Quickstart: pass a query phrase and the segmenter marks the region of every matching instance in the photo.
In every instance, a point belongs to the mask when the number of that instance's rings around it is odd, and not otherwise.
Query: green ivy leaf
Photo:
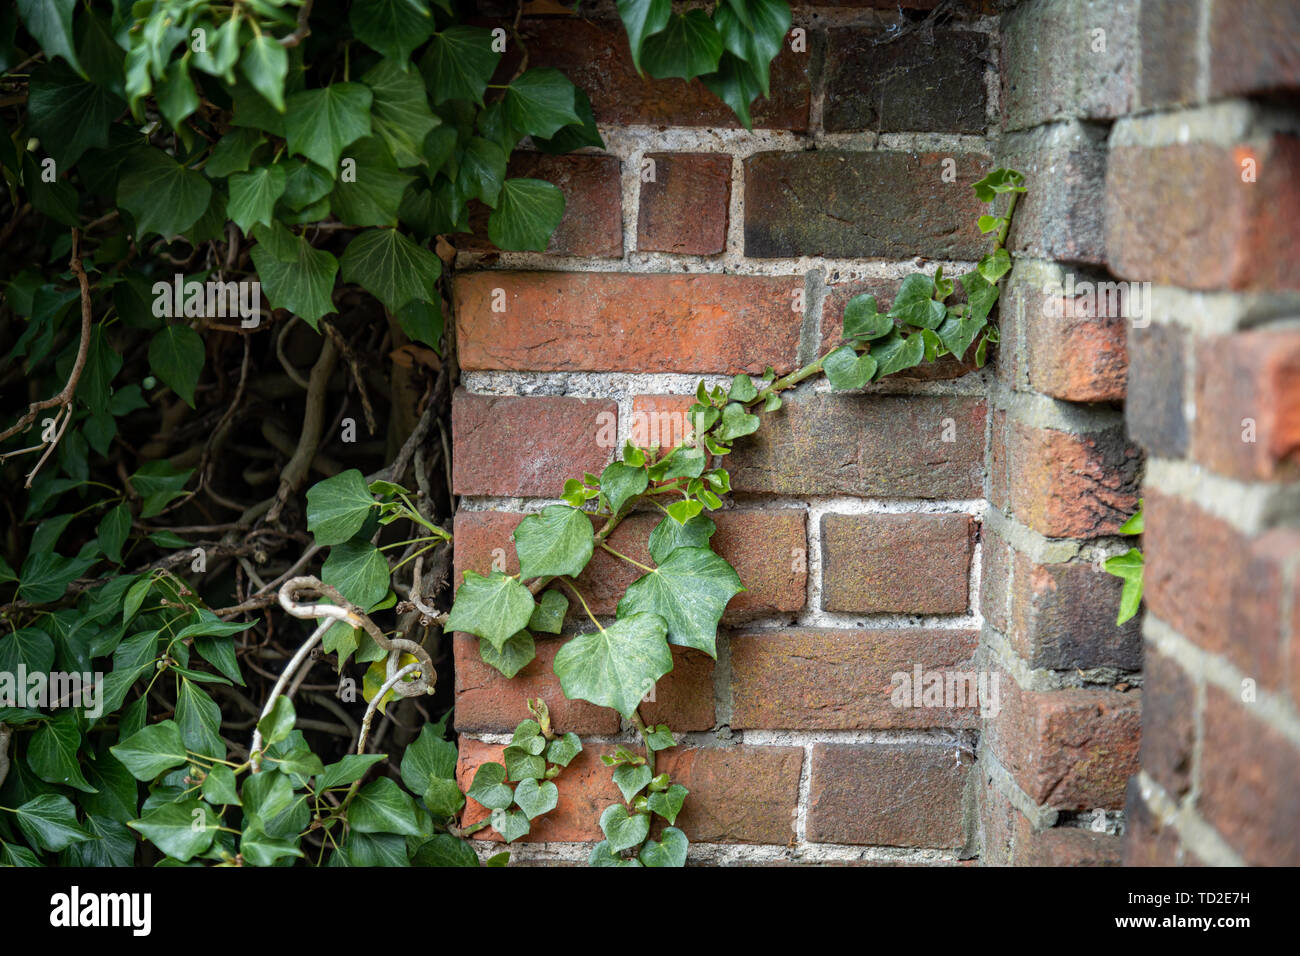
[[[446,820],[456,815],[465,804],[465,799],[455,781],[450,779],[432,779],[422,795],[425,804],[435,820]]]
[[[859,354],[851,345],[845,345],[828,354],[823,363],[823,369],[832,387],[838,391],[859,389],[869,383],[876,370],[876,360],[868,353]]]
[[[289,698],[283,695],[276,698],[270,711],[258,721],[257,727],[263,738],[263,748],[267,749],[288,738],[293,731],[296,720],[295,708]]]
[[[939,328],[937,334],[939,339],[945,348],[959,359],[964,356],[970,345],[987,324],[986,319],[957,315],[950,312],[944,322]]]
[[[474,136],[470,140],[463,151],[455,185],[464,201],[477,198],[494,208],[497,204],[502,185],[506,176],[507,160],[505,152],[496,144],[482,137]]]
[[[456,745],[444,738],[444,727],[442,723],[425,723],[415,741],[407,747],[400,764],[400,771],[403,784],[413,793],[424,793],[432,779],[454,780],[458,754]]]
[[[247,863],[257,866],[271,866],[284,857],[304,857],[298,846],[299,840],[297,836],[290,838],[274,838],[267,834],[261,821],[253,819],[244,828],[240,838],[239,851]]]
[[[131,152],[123,163],[117,189],[117,203],[135,217],[137,235],[142,238],[156,232],[165,238],[178,235],[194,225],[208,208],[212,193],[211,185],[206,177],[183,166],[157,148],[143,148]]]
[[[486,808],[494,810],[506,810],[513,801],[513,791],[505,784],[506,772],[504,765],[492,761],[481,765],[476,771],[470,788],[466,794]]]
[[[321,580],[335,587],[350,601],[365,609],[371,609],[382,600],[389,590],[390,573],[388,564],[382,552],[373,544],[366,540],[351,540],[333,547],[329,556],[322,565]]]
[[[933,298],[936,290],[933,279],[927,275],[913,273],[904,279],[896,296],[889,314],[890,318],[899,320],[908,325],[920,328],[937,329],[946,317],[946,309],[943,303]]]
[[[75,45],[73,29],[73,16],[78,0],[17,0],[17,10],[24,24],[48,59],[59,55],[80,73],[84,72],[75,52]]]
[[[846,304],[843,317],[843,339],[853,339],[874,340],[885,336],[894,330],[894,324],[888,313],[882,313],[878,311],[876,300],[872,294],[857,295]]]
[[[381,138],[370,136],[360,140],[345,149],[343,155],[355,164],[354,175],[340,176],[330,196],[330,205],[337,217],[348,225],[359,226],[393,226],[397,224],[399,208],[406,189],[414,181],[414,177],[400,171]]]
[[[702,502],[692,499],[687,499],[673,503],[665,509],[670,519],[683,525],[699,515],[703,509]]]
[[[192,408],[194,408],[194,393],[204,362],[205,350],[202,338],[188,326],[180,323],[165,326],[152,337],[149,348],[149,362],[152,371]]]
[[[920,363],[924,356],[924,339],[918,335],[905,336],[895,331],[885,338],[877,341],[872,345],[871,354],[877,363],[875,378],[879,380],[887,375],[913,367]]]
[[[421,846],[411,860],[412,865],[419,867],[449,867],[476,868],[480,865],[477,855],[472,848],[469,841],[460,839],[445,833],[439,833]]]
[[[372,766],[387,759],[385,754],[347,754],[339,761],[324,767],[322,771],[316,778],[316,790],[322,790],[349,785],[362,778]]]
[[[653,774],[649,766],[644,764],[635,765],[625,764],[616,768],[613,774],[613,780],[620,790],[626,802],[630,803],[637,794],[649,784]]]
[[[569,605],[567,597],[557,589],[553,588],[543,592],[534,609],[528,625],[530,630],[554,634],[558,634],[562,631],[563,620]]]
[[[566,504],[556,504],[545,507],[540,514],[526,516],[513,533],[520,564],[520,579],[566,575],[576,577],[590,561],[594,547],[591,523],[586,514]]]
[[[71,168],[87,149],[108,147],[110,122],[124,107],[124,102],[100,85],[88,82],[63,63],[52,62],[33,71],[30,82],[27,105],[27,121],[29,134],[39,138],[46,153],[54,158],[59,169]]]
[[[600,706],[612,707],[627,718],[659,678],[672,669],[672,656],[666,641],[667,623],[658,614],[625,612],[620,603],[619,619],[607,628],[596,625],[598,630],[573,637],[557,654],[553,666],[566,698],[587,700]]]
[[[155,90],[155,97],[160,112],[173,129],[181,129],[185,119],[198,110],[200,104],[193,82],[190,78],[187,60],[183,58],[171,62]]]
[[[93,792],[94,788],[87,782],[80,769],[77,755],[82,739],[76,711],[66,710],[47,722],[36,731],[28,745],[27,758],[28,766],[40,779],[50,783],[72,787],[77,790]]]
[[[961,284],[967,295],[967,300],[970,307],[970,317],[976,320],[980,320],[986,318],[999,297],[999,289],[997,285],[989,282],[979,271],[958,277],[957,281]]]
[[[226,214],[247,234],[255,224],[271,225],[273,221],[273,211],[276,203],[283,193],[286,185],[287,175],[285,167],[279,164],[271,166],[261,166],[250,172],[234,174],[229,179],[229,200]]]
[[[689,792],[685,787],[678,784],[673,784],[665,791],[651,793],[648,798],[648,809],[667,820],[670,825],[675,824],[676,818],[680,811]]]
[[[696,9],[682,14],[672,14],[666,26],[660,31],[644,39],[641,56],[645,69],[651,76],[661,79],[674,77],[688,80],[717,71],[724,49],[723,39],[714,23],[704,11]]]
[[[451,100],[467,100],[482,106],[484,92],[496,68],[501,55],[492,49],[494,35],[486,28],[463,25],[455,25],[435,34],[420,62],[420,69],[435,105]]]
[[[751,434],[757,430],[760,424],[758,416],[745,412],[744,407],[736,402],[731,402],[723,408],[720,421],[713,431],[713,436],[719,441],[731,441],[736,438]]]
[[[189,762],[178,724],[170,719],[144,727],[109,750],[137,780],[151,781],[161,773]]]
[[[99,545],[105,556],[114,563],[121,563],[121,548],[127,539],[131,525],[131,511],[128,503],[123,501],[105,514],[98,524],[96,531]]]
[[[559,791],[557,785],[550,781],[543,781],[529,778],[520,782],[514,793],[514,801],[530,821],[554,809],[558,804]]]
[[[433,32],[433,20],[426,0],[353,0],[348,20],[355,36],[373,49],[404,66],[412,51],[423,43]]]
[[[991,283],[995,283],[1006,273],[1011,269],[1011,260],[1010,255],[1005,248],[998,248],[981,259],[977,265],[978,272]]]
[[[563,217],[565,206],[564,196],[558,187],[546,181],[527,178],[510,178],[503,183],[497,206],[489,217],[488,227],[489,239],[499,248],[505,250],[528,250],[544,252],[551,236]]]
[[[220,708],[205,691],[188,679],[182,681],[177,696],[175,719],[181,731],[183,741],[191,752],[224,761],[227,751],[220,735],[222,718]]]
[[[131,485],[143,499],[140,518],[151,518],[162,512],[169,503],[184,494],[183,489],[194,470],[176,471],[167,459],[147,462],[130,476]]]
[[[639,860],[632,858],[624,858],[613,850],[609,841],[605,840],[598,843],[592,850],[588,859],[588,867],[641,867],[642,865]]]
[[[404,68],[404,62],[385,59],[367,72],[361,79],[372,91],[372,130],[384,141],[398,166],[405,168],[420,165],[424,160],[422,150],[427,134],[438,126],[439,121],[430,110],[424,84],[418,72]],[[354,16],[358,8],[355,4],[352,9]],[[392,0],[403,4],[406,0]]]
[[[359,533],[377,505],[360,471],[354,467],[317,483],[307,490],[307,525],[318,546],[341,545]]]
[[[224,805],[241,806],[234,771],[228,766],[218,764],[206,773],[201,788],[204,799],[215,806]]]
[[[520,811],[510,810],[496,810],[491,815],[492,826],[501,834],[505,842],[509,843],[526,835],[530,829],[529,821],[526,815]]]
[[[641,60],[642,51],[646,38],[662,31],[667,25],[672,14],[671,0],[617,0],[617,9],[626,29],[634,66],[638,73],[642,73]]]
[[[685,867],[689,842],[683,831],[671,826],[664,830],[659,841],[649,841],[641,848],[638,858],[645,867]]]
[[[177,803],[165,803],[146,813],[140,819],[127,824],[152,842],[169,857],[185,862],[206,851],[211,846],[220,824],[220,818],[196,798]]]
[[[522,781],[530,778],[537,779],[544,777],[546,769],[545,762],[542,757],[530,753],[525,749],[515,746],[509,746],[504,749],[503,754],[508,779],[512,781]]]
[[[575,88],[572,82],[555,68],[528,69],[509,84],[503,101],[505,116],[512,128],[524,134],[545,137],[554,136],[562,127],[583,122],[576,112]]]
[[[779,53],[791,22],[790,6],[783,0],[734,0],[716,5],[713,16],[725,49],[752,66],[763,96],[769,96],[769,75],[771,62]]]
[[[288,70],[288,55],[286,49],[274,37],[260,33],[244,45],[239,64],[240,70],[255,90],[260,94],[281,114],[287,110],[284,95],[285,78]]]
[[[694,648],[716,658],[716,630],[724,609],[731,598],[745,589],[734,569],[722,558],[707,548],[676,548],[657,569],[640,577],[629,586],[616,611],[620,617],[648,613],[659,616],[667,625],[667,636],[670,643]]]
[[[43,794],[25,802],[15,809],[15,818],[19,828],[29,843],[40,849],[56,852],[61,851],[74,843],[94,839],[77,823],[75,807],[67,797],[53,794]]]
[[[482,661],[495,669],[508,679],[512,679],[536,657],[535,641],[527,630],[521,630],[509,638],[499,650],[487,641],[480,641],[478,645]]]
[[[763,85],[754,69],[745,61],[729,51],[724,51],[716,72],[701,78],[703,84],[732,109],[746,129],[752,129],[752,121],[749,106],[760,93]]]
[[[583,750],[579,736],[573,733],[567,733],[562,737],[557,738],[551,741],[547,749],[546,756],[547,761],[553,764],[567,767],[572,760]]]
[[[413,242],[396,229],[372,229],[360,234],[350,242],[341,259],[343,281],[358,283],[382,302],[393,313],[409,303],[436,300],[435,284],[441,273],[441,262],[437,256]]]
[[[457,591],[444,631],[461,631],[475,635],[488,641],[500,651],[510,637],[527,626],[534,607],[533,597],[519,581],[495,570],[486,578],[472,571],[465,571],[464,582]]]
[[[291,311],[315,328],[323,315],[336,311],[332,303],[331,292],[338,269],[338,261],[327,251],[314,249],[304,237],[294,235],[277,222],[269,229],[259,226],[253,231],[258,244],[249,252],[271,306]]]
[[[664,518],[650,534],[648,544],[651,556],[657,564],[662,564],[675,549],[684,547],[697,548],[708,548],[710,540],[716,529],[716,524],[708,516],[696,515],[683,524],[671,518]]]
[[[350,829],[363,833],[395,833],[410,836],[427,835],[414,799],[388,777],[380,777],[360,789],[348,810],[348,822]]]
[[[632,848],[644,841],[649,834],[650,824],[650,816],[645,814],[630,814],[626,807],[616,804],[606,808],[602,813],[599,823],[608,843],[609,849],[614,852]]]
[[[1108,558],[1104,565],[1107,572],[1124,579],[1117,624],[1122,624],[1135,616],[1139,608],[1144,588],[1144,558],[1142,552],[1135,548],[1130,548],[1126,553]]]
[[[326,88],[295,93],[288,98],[284,121],[286,137],[289,149],[310,159],[326,169],[337,173],[343,148],[371,133],[370,112],[373,98],[370,89],[363,84],[352,82],[332,83]]]

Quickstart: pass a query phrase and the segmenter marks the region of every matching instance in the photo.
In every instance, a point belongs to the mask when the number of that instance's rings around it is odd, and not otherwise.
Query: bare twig
[[[308,21],[315,0],[305,0],[299,10],[296,29],[291,33],[278,39],[278,43],[287,48],[294,47],[300,44],[311,32]]]

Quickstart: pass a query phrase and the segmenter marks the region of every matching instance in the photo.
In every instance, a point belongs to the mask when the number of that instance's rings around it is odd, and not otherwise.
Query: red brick
[[[967,610],[972,543],[976,529],[972,517],[962,514],[892,514],[846,515],[826,514],[822,520],[823,607],[827,610],[860,613],[962,614]]]
[[[810,842],[826,843],[949,848],[962,846],[966,839],[964,823],[964,789],[971,766],[969,754],[949,746],[913,743],[892,745],[822,744],[813,745],[807,828]]]
[[[453,492],[459,495],[485,495],[559,497],[565,480],[589,472],[600,473],[611,458],[615,442],[603,443],[616,433],[617,406],[615,402],[564,397],[507,397],[476,395],[459,388],[454,397],[452,419],[453,445]]]
[[[654,179],[645,182],[644,167],[641,177],[637,248],[641,252],[652,251],[696,255],[714,255],[725,250],[731,182],[732,158],[725,154],[695,153],[646,153],[644,159],[654,161]]]
[[[1148,647],[1144,663],[1142,740],[1140,754],[1141,768],[1175,800],[1181,800],[1192,787],[1192,769],[1196,732],[1197,691],[1193,682],[1177,663]]]
[[[977,259],[987,251],[990,243],[975,227],[976,218],[987,209],[975,199],[970,185],[988,172],[989,156],[978,152],[850,151],[832,150],[760,152],[745,160],[745,255],[755,257],[823,256],[853,258],[909,258],[917,255],[938,259]],[[945,160],[956,162],[956,180],[948,182],[944,179]]]
[[[1300,750],[1292,740],[1259,719],[1252,711],[1254,705],[1242,702],[1211,685],[1207,689],[1200,771],[1198,809],[1249,865],[1300,866],[1300,830],[1295,826],[1300,814]]]
[[[1211,23],[1208,33],[1210,45],[1210,98],[1291,90],[1300,88],[1300,48],[1295,39],[1300,33],[1300,7],[1274,0],[1233,0],[1233,3],[1217,2],[1211,5]]]
[[[1284,584],[1300,550],[1300,533],[1292,529],[1276,529],[1252,541],[1227,523],[1182,500],[1150,489],[1145,492],[1144,597],[1148,610],[1205,650],[1224,656],[1262,687],[1280,690],[1285,664],[1280,655],[1284,608]]]
[[[529,54],[529,67],[555,67],[565,74],[590,97],[597,122],[621,126],[632,124],[736,128],[741,125],[733,112],[697,80],[688,83],[679,79],[656,80],[638,75],[633,66],[625,30],[617,19],[585,17],[559,22],[549,18],[522,20],[521,33]],[[760,98],[751,108],[754,127],[802,131],[808,128],[810,93],[808,70],[811,53],[795,53],[786,41],[772,64],[769,98]],[[507,82],[511,65],[506,61],[500,82]]]
[[[1189,365],[1189,335],[1178,326],[1153,324],[1142,328],[1132,325],[1128,334],[1129,366],[1125,412],[1129,435],[1153,455],[1170,458],[1186,457],[1189,435],[1184,383]]]
[[[632,417],[629,427],[629,438],[639,447],[647,448],[654,445],[664,448],[673,448],[680,444],[690,429],[689,410],[696,401],[695,396],[658,395],[639,395],[633,398]]]
[[[786,844],[792,836],[803,755],[801,748],[739,746],[728,748],[678,748],[658,754],[657,770],[670,773],[673,780],[691,790],[677,824],[693,842]],[[561,795],[556,809],[535,821],[525,840],[540,842],[595,842],[603,838],[598,823],[601,812],[611,804],[624,802],[612,779],[612,770],[600,763],[599,755],[614,752],[613,744],[588,744],[555,781]],[[503,747],[461,737],[457,779],[463,789],[468,789],[478,765],[491,760],[500,761]],[[482,806],[468,797],[462,825],[470,825],[488,815]],[[484,829],[478,836],[488,837],[492,831]]]
[[[912,686],[916,664],[924,672],[974,674],[973,658],[978,642],[978,632],[965,630],[915,630],[851,631],[801,629],[777,632],[767,631],[733,634],[730,643],[732,683],[732,727],[766,729],[911,729],[978,726],[977,685],[961,684],[957,690],[970,694],[965,707],[893,706],[894,689]],[[908,678],[905,686],[893,676],[900,673]]]
[[[658,681],[650,699],[643,702],[638,709],[642,717],[650,725],[665,723],[675,732],[702,731],[714,729],[716,723],[714,689],[714,661],[705,653],[687,648],[672,646],[673,669]]]
[[[1008,631],[1008,610],[1011,591],[1011,576],[1012,550],[1009,544],[985,525],[981,533],[982,557],[980,605],[983,616],[993,627],[1004,633]]]
[[[1107,173],[1106,202],[1107,253],[1112,273],[1123,277],[1200,290],[1264,290],[1300,288],[1300,271],[1294,267],[1300,252],[1300,139],[1280,134],[1230,148],[1195,142],[1154,148],[1120,147],[1111,150]],[[1243,182],[1243,161],[1254,160],[1257,182]],[[1216,202],[1206,204],[1202,197],[1213,195]]]
[[[556,185],[565,196],[565,209],[563,217],[548,243],[546,253],[553,255],[620,258],[623,253],[621,164],[617,157],[585,154],[556,156],[530,152],[516,152],[510,157],[507,176],[540,179]],[[472,236],[458,236],[453,239],[458,249],[471,251],[496,249],[487,239],[489,208],[478,201],[471,204],[470,223]]]
[[[1162,867],[1203,865],[1194,854],[1182,847],[1178,831],[1171,825],[1167,825],[1143,800],[1138,778],[1130,779],[1126,795],[1125,816],[1126,829],[1123,848],[1122,864],[1126,867]]]
[[[1020,814],[994,781],[993,777],[981,766],[975,770],[980,773],[980,784],[978,789],[980,841],[980,854],[979,861],[981,866],[1008,866],[1012,864],[1017,818]]]
[[[1126,322],[1118,294],[1108,302],[1100,295],[1055,296],[1055,301],[1026,320],[1026,366],[1028,383],[1034,390],[1061,400],[1076,402],[1100,402],[1121,401],[1125,398],[1128,367]]]
[[[1015,650],[1031,667],[1058,670],[1110,667],[1137,671],[1142,665],[1141,618],[1136,616],[1123,625],[1116,625],[1123,581],[1090,563],[1039,564],[1016,552],[1014,559],[1014,581],[1011,606],[1012,622],[1008,635]]]
[[[1138,751],[1140,740],[1141,692],[1119,693],[1105,690],[1069,689],[1050,691],[1024,691],[1013,678],[1003,672],[999,684],[1002,712],[985,726],[994,752],[1022,789],[1037,803],[1061,810],[1119,809],[1122,805],[1127,778],[1139,770]]]
[[[1075,867],[1120,866],[1122,853],[1122,839],[1119,835],[1093,831],[1078,827],[1057,827],[1035,832],[1027,819],[1019,814],[1014,865],[1033,867]]]
[[[789,395],[780,410],[763,416],[763,426],[757,433],[737,443],[727,462],[735,491],[787,495],[845,495],[908,498],[968,499],[980,496],[983,486],[986,405],[981,399],[962,396],[876,396],[806,393]],[[956,440],[943,441],[948,434]]]
[[[802,276],[691,275],[488,271],[458,275],[455,282],[459,356],[462,368],[544,371],[585,371],[761,373],[769,363],[782,372],[795,368],[802,313],[793,310],[794,294],[805,286]],[[503,290],[504,312],[492,312],[496,290]]]
[[[727,623],[802,610],[806,600],[806,561],[797,560],[806,546],[805,516],[802,510],[786,509],[771,511],[736,509],[712,513],[717,529],[710,546],[734,566],[747,590],[733,597],[722,620]],[[494,548],[504,552],[506,573],[517,573],[518,565],[511,535],[523,516],[516,513],[461,511],[457,514],[455,524],[455,582],[459,585],[467,568],[486,575],[492,568]],[[576,582],[595,614],[612,616],[626,589],[642,572],[599,548]],[[641,512],[628,516],[608,539],[611,547],[636,560],[649,565],[648,536],[663,517],[657,513]],[[576,601],[571,601],[569,620],[580,620],[584,616]],[[593,519],[593,528],[598,527],[601,519]]]
[[[1263,330],[1218,337],[1201,343],[1199,352],[1192,453],[1197,460],[1219,473],[1247,480],[1289,480],[1300,474],[1300,332]]]
[[[1137,507],[1142,461],[1141,452],[1128,441],[1121,425],[1083,434],[1037,428],[1009,419],[1002,435],[995,419],[992,503],[1017,518],[1020,522],[1049,537],[1091,538],[1114,534]],[[1001,486],[998,473],[1005,468],[1006,487]]]

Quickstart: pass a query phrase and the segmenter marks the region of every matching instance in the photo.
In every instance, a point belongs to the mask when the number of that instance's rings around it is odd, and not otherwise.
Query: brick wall
[[[795,6],[807,52],[783,51],[750,133],[694,84],[638,80],[617,24],[602,7],[585,17],[524,16],[532,64],[558,66],[588,91],[608,149],[560,159],[520,153],[512,163],[559,183],[570,206],[547,254],[493,253],[462,244],[454,293],[463,385],[454,402],[456,571],[487,571],[522,515],[555,500],[565,478],[600,470],[626,436],[651,441],[662,414],[684,410],[698,377],[719,384],[738,371],[792,370],[834,343],[845,302],[861,291],[888,303],[902,276],[917,268],[964,271],[983,249],[968,184],[996,164],[1024,170],[1030,185],[1009,240],[1016,260],[999,309],[1003,343],[981,373],[950,359],[847,396],[808,382],[728,459],[735,491],[712,541],[749,587],[727,607],[716,661],[682,648],[644,715],[687,735],[669,760],[692,793],[680,820],[701,863],[888,862],[1007,865],[1297,861],[1300,640],[1291,640],[1297,578],[1295,461],[1300,442],[1300,339],[1296,234],[1300,157],[1286,91],[1297,87],[1296,16],[1267,1],[1058,0],[954,4],[956,17],[915,30],[932,1]],[[550,666],[565,637],[538,639],[538,658],[510,682],[480,662],[475,641],[458,635],[454,646],[462,776],[497,753],[533,695],[547,699],[559,729],[582,733],[589,749],[562,777],[560,805],[515,851],[517,860],[585,860],[600,810],[618,796],[597,755],[636,736],[612,711],[564,701]],[[1146,496],[1149,613],[1117,627],[1120,584],[1101,563],[1134,543],[1117,531]],[[893,707],[891,675],[978,673],[985,706]],[[596,614],[609,614],[631,575],[599,553],[583,577]],[[611,543],[640,561],[653,517],[627,520]],[[1255,159],[1257,183],[1240,183],[1241,160]],[[1255,442],[1239,441],[1245,418],[1254,420]]]

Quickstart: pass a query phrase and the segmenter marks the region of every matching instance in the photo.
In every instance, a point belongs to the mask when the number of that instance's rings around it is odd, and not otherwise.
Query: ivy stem
[[[606,551],[634,566],[648,573],[653,573],[655,569],[647,566],[625,555],[609,546],[602,541],[599,546]]]
[[[560,579],[574,594],[591,620],[600,630],[604,630],[592,612],[583,596],[571,580],[566,577],[560,577]]]
[[[1007,239],[1019,193],[1012,190],[1009,195],[1010,196],[1007,208],[1003,218],[1003,224],[999,230],[995,239],[996,243],[996,248],[1003,248]]]
[[[631,714],[631,721],[641,737],[645,745],[646,753],[646,764],[649,768],[653,778],[655,770],[655,752],[648,743],[649,731],[644,721],[639,713],[638,709],[634,708]]]

